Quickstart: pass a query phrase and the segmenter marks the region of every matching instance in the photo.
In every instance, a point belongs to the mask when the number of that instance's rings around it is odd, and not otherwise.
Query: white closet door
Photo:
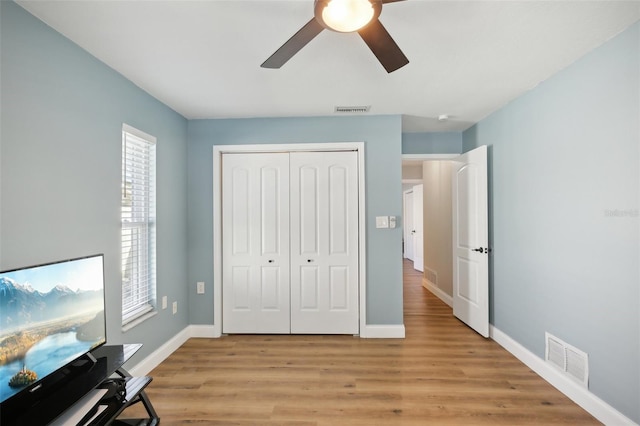
[[[223,265],[222,278],[223,323],[222,332],[227,333],[290,333],[289,254],[289,153],[270,153],[265,154],[224,154],[222,158],[223,187],[222,191]]]
[[[358,323],[358,179],[356,152],[299,152],[291,154],[291,333],[348,334],[357,334],[359,330]]]

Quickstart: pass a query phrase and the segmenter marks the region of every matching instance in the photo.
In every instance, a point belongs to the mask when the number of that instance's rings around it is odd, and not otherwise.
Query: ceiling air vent
[[[336,106],[334,112],[337,113],[368,113],[371,107],[370,105],[368,106]]]

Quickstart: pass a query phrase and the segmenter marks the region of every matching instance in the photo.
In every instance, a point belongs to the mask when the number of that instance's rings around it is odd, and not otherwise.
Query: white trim
[[[157,144],[157,138],[144,132],[129,125],[125,123],[123,123],[122,127],[122,131],[126,132],[153,144]]]
[[[360,338],[405,338],[405,328],[403,324],[396,325],[367,325],[360,329]]]
[[[158,314],[158,310],[151,310],[131,320],[125,324],[121,326],[122,333],[125,333],[138,325],[151,318]]]
[[[422,160],[426,161],[433,160],[443,160],[455,158],[462,154],[456,154],[402,154],[402,160]]]
[[[428,290],[445,303],[453,309],[453,298],[431,282],[423,277],[422,282],[423,287]]]
[[[213,165],[213,220],[214,224],[213,231],[213,242],[214,246],[213,251],[213,266],[214,270],[213,287],[214,326],[222,331],[222,236],[222,205],[221,201],[222,191],[221,192],[222,179],[221,156],[223,152],[222,147],[214,146]]]
[[[490,326],[490,337],[508,351],[561,392],[604,424],[620,426],[637,424],[588,390],[567,377],[551,365],[547,363],[503,332],[491,325]]]
[[[216,325],[188,325],[190,338],[221,338],[221,332],[220,328]]]
[[[127,369],[132,376],[143,376],[149,373],[187,341],[191,337],[189,334],[189,327],[187,327],[174,336],[149,355],[132,367]]]
[[[310,151],[357,151],[358,155],[359,227],[359,319],[360,337],[366,326],[366,232],[365,173],[365,142],[345,142],[343,143],[318,143],[284,144],[244,145],[214,145],[213,150],[213,207],[214,257],[213,261],[214,273],[213,303],[214,307],[214,324],[221,333],[222,326],[222,241],[220,237],[222,232],[221,211],[221,188],[222,182],[221,159],[223,153],[232,153]]]
[[[364,143],[358,143],[358,178],[359,184],[358,188],[359,194],[359,205],[358,203],[359,221],[359,289],[360,299],[359,303],[360,329],[360,334],[362,337],[362,332],[366,327],[366,291],[367,287],[366,272],[366,268],[367,264],[366,259],[366,213],[365,192],[366,188],[365,183],[365,160]]]
[[[260,153],[283,152],[291,152],[334,151],[358,151],[364,149],[364,142],[338,142],[336,143],[310,143],[288,144],[258,144],[236,145],[214,145],[214,154],[217,153],[221,154],[226,153]]]
[[[132,367],[128,369],[129,373],[133,376],[142,376],[147,375],[174,352],[182,346],[185,342],[191,338],[216,338],[221,336],[216,327],[212,325],[189,325],[170,339],[156,350]]]

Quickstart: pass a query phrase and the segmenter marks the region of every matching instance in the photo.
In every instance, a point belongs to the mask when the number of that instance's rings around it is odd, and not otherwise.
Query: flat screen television
[[[25,393],[35,395],[48,377],[59,376],[64,367],[106,342],[106,335],[103,255],[100,254],[0,272],[0,403],[5,407]]]

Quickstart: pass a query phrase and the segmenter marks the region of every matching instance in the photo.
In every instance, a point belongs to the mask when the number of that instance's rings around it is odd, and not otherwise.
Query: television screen
[[[91,256],[13,270],[0,272],[0,403],[27,389],[35,389],[40,381],[67,364],[106,342],[103,259],[103,255]]]

